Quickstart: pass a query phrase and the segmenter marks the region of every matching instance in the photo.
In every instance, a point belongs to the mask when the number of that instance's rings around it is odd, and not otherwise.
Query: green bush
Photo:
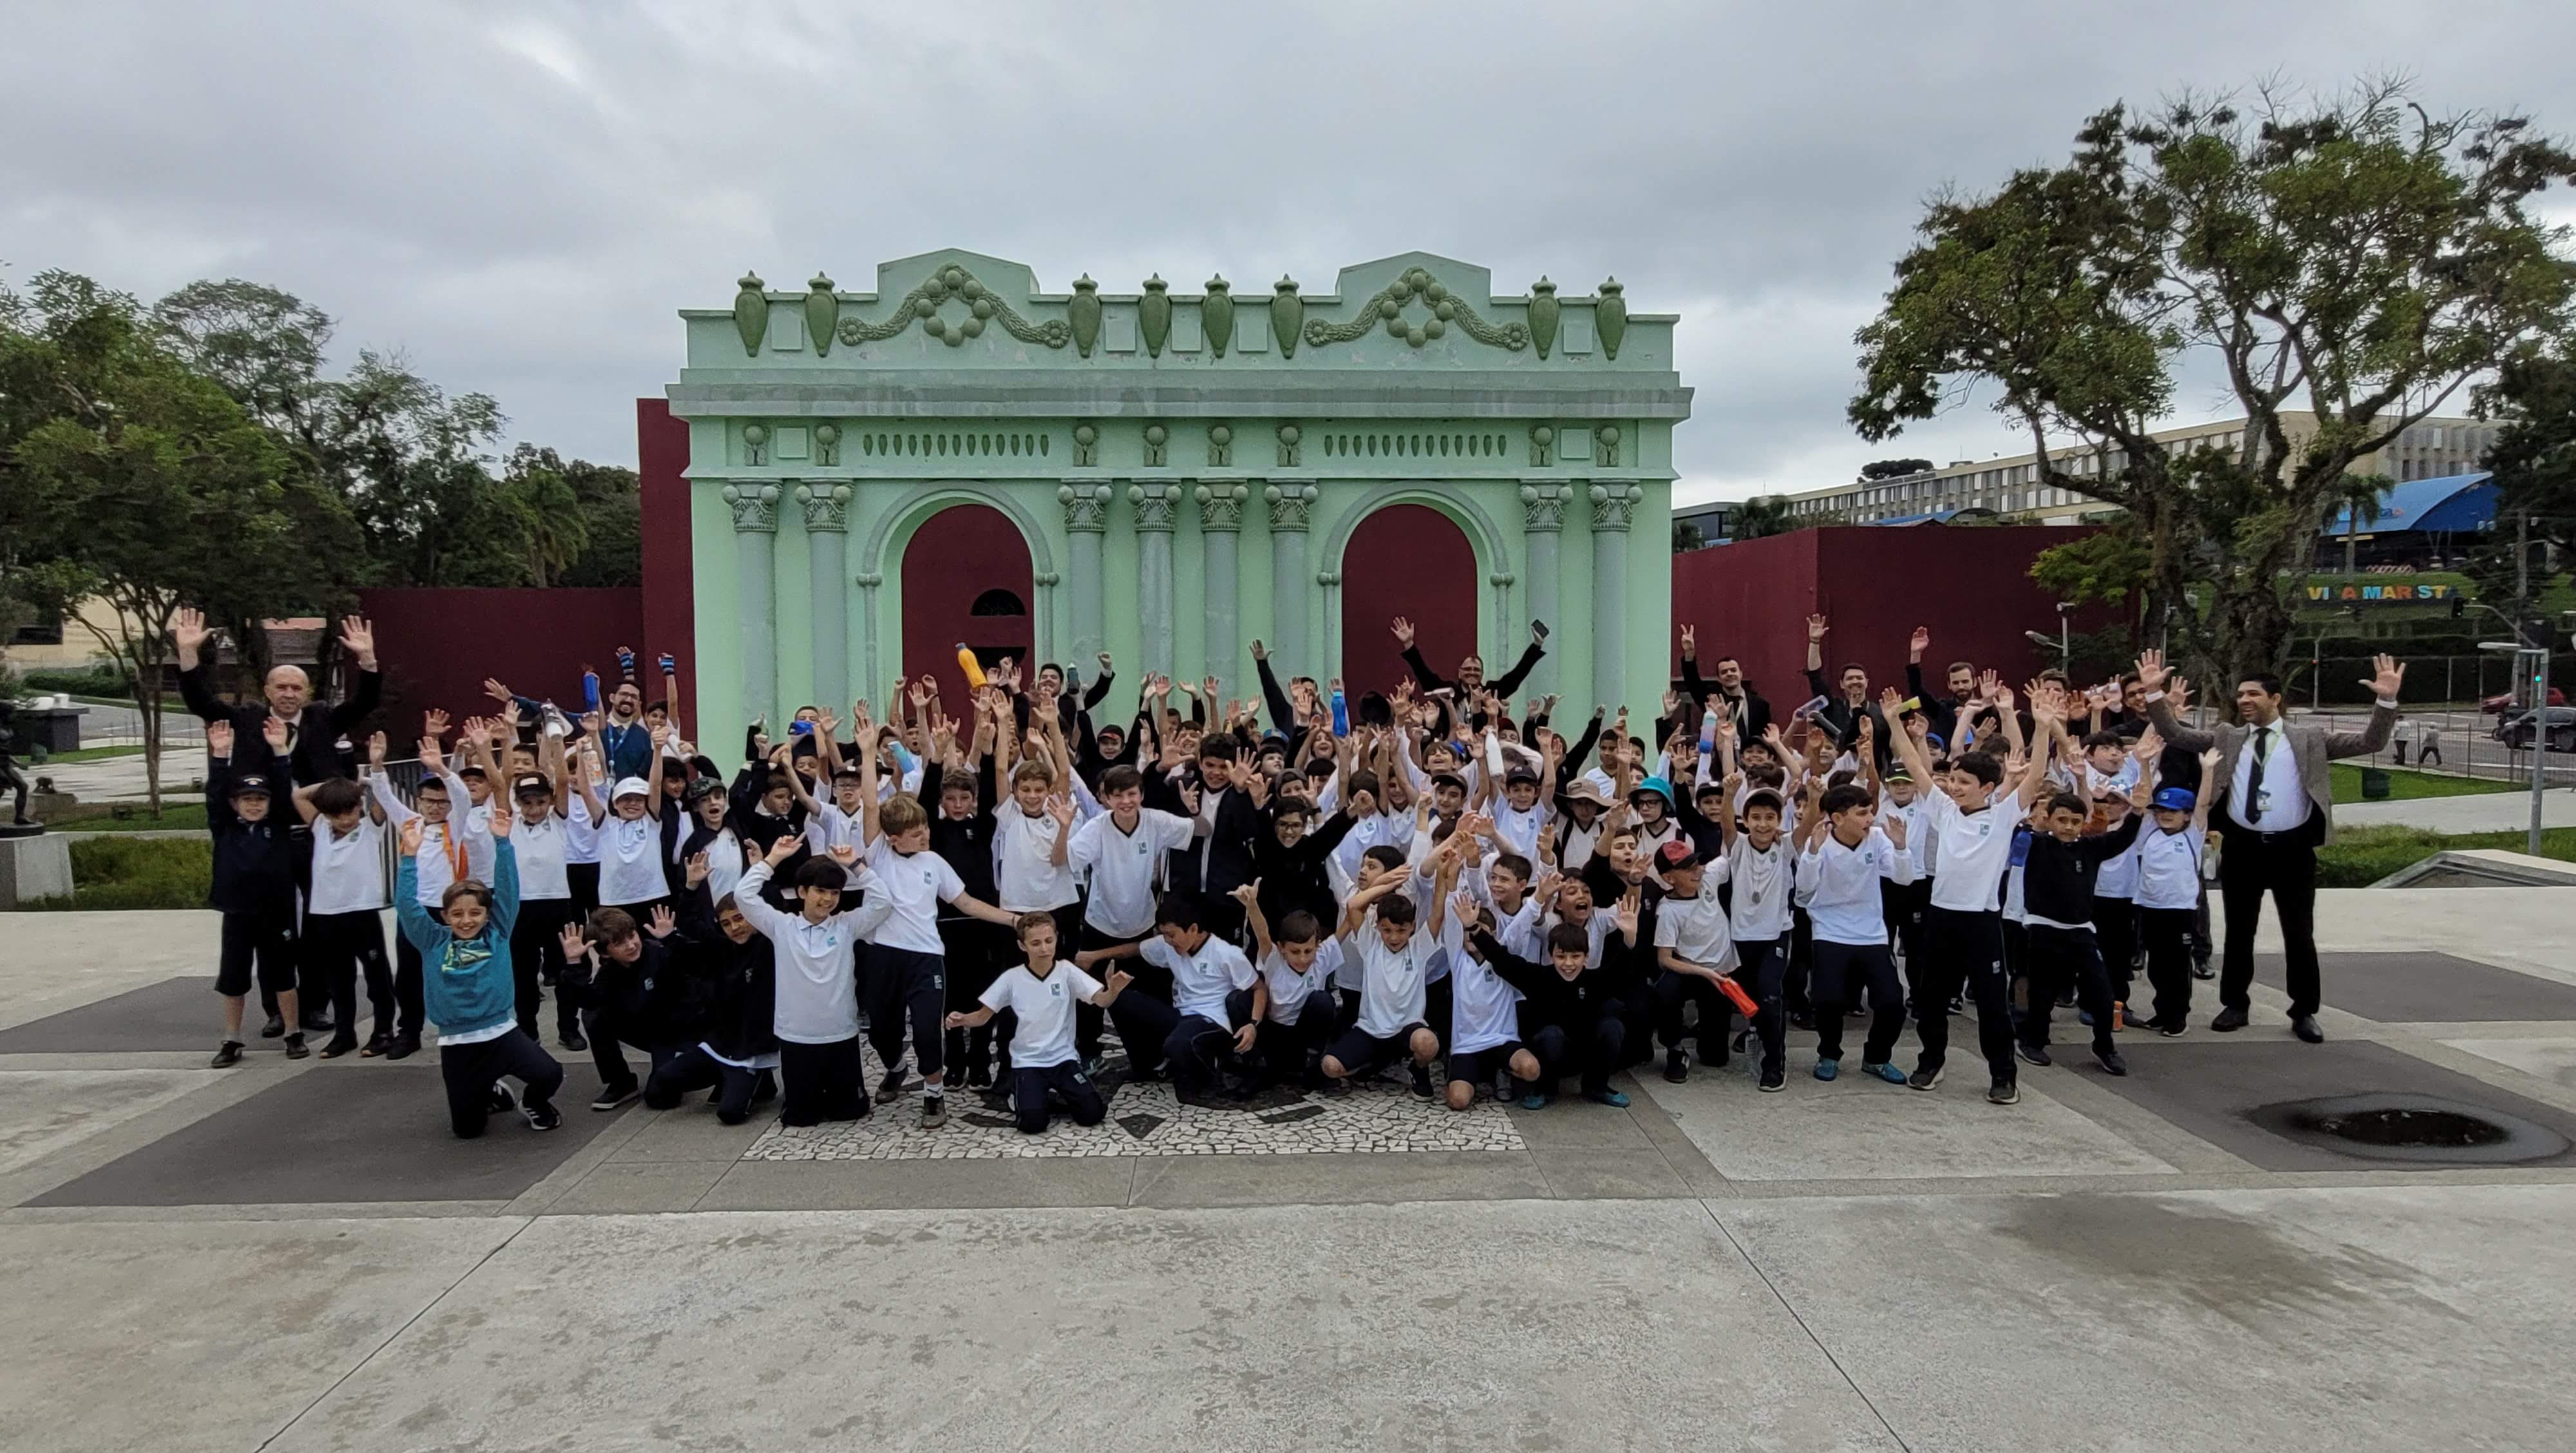
[[[2323,888],[2362,888],[2444,850],[2526,850],[2527,838],[2523,832],[2443,834],[2407,826],[2391,825],[2338,829],[2336,841],[2318,852],[2318,887]],[[2576,827],[2544,831],[2543,856],[2576,862]]]
[[[132,693],[123,673],[113,667],[101,666],[79,669],[36,669],[25,672],[23,677],[24,691],[37,694],[66,693],[70,695],[130,699]]]
[[[84,911],[205,908],[211,877],[211,840],[207,838],[145,838],[99,835],[72,839],[70,849],[76,894],[70,899],[49,899],[28,906],[34,908]]]

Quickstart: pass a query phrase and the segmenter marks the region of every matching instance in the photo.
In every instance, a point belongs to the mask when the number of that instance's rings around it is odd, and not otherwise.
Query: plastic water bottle
[[[1705,760],[1714,757],[1719,717],[1715,706],[1710,706],[1705,710],[1699,736],[1699,752]]]
[[[1349,736],[1349,723],[1347,703],[1344,691],[1337,686],[1331,693],[1330,702],[1333,734],[1339,739]]]

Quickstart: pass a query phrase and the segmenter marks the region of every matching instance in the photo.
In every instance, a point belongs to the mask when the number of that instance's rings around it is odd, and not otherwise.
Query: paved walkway
[[[2334,819],[2338,825],[2355,826],[2399,824],[2444,833],[2468,833],[2521,830],[2529,824],[2530,800],[2526,791],[2355,803],[2335,806]],[[2550,827],[2576,826],[2576,789],[2552,789],[2544,794],[2544,825]]]
[[[2056,1446],[2074,1430],[2107,1448],[2519,1449],[2576,1419],[2576,1398],[2549,1352],[2576,1316],[2576,1152],[2464,1170],[2363,1159],[2261,1129],[2257,1106],[2380,1089],[2431,1093],[2576,1132],[2576,891],[2459,889],[2322,894],[2327,1045],[2290,1040],[2273,967],[2254,986],[2255,1027],[2233,1036],[2125,1037],[2135,1074],[2109,1079],[2062,1037],[2057,1068],[2022,1070],[2022,1105],[1986,1106],[1966,1022],[1939,1093],[1811,1076],[1813,1036],[1792,1035],[1789,1093],[1761,1096],[1738,1069],[1620,1080],[1636,1104],[1449,1112],[1380,1090],[1308,1113],[1304,1096],[1232,1112],[1182,1107],[1183,1136],[1132,1086],[1112,1098],[1122,1153],[1033,1158],[970,1111],[925,1138],[900,1100],[865,1129],[955,1154],[897,1165],[776,1154],[833,1137],[719,1123],[705,1106],[592,1114],[589,1064],[570,1055],[565,1128],[543,1137],[506,1118],[477,1142],[446,1135],[433,1050],[415,1061],[287,1062],[263,1042],[237,1070],[207,1071],[211,914],[17,915],[0,941],[0,1371],[0,1447],[72,1450],[634,1447],[1427,1447],[1991,1450]],[[1485,1149],[1333,1151],[1320,1130],[1367,1100],[1390,1126],[1468,1135]]]

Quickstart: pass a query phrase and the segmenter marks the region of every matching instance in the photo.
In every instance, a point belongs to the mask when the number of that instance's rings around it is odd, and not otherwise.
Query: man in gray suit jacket
[[[2313,932],[2317,846],[2332,839],[2330,760],[2374,754],[2388,743],[2396,721],[2405,667],[2386,654],[2376,657],[2374,677],[2361,683],[2374,691],[2376,705],[2365,731],[2353,733],[2284,721],[2282,681],[2269,673],[2249,675],[2236,684],[2237,724],[2197,730],[2178,720],[2162,653],[2149,650],[2137,662],[2149,719],[2168,743],[2192,751],[2219,748],[2218,791],[2224,804],[2209,820],[2222,832],[2220,884],[2227,928],[2220,988],[2222,1008],[2210,1025],[2219,1032],[2238,1030],[2248,1023],[2255,937],[2265,892],[2270,892],[2282,924],[2291,1028],[2311,1045],[2324,1039],[2314,1015],[2320,1001],[2320,973]],[[2169,682],[2175,694],[2188,689],[2178,676]]]

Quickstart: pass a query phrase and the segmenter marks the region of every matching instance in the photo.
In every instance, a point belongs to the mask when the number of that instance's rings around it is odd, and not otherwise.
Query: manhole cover
[[[2508,1164],[2549,1158],[2569,1151],[2570,1141],[2551,1129],[2506,1112],[2436,1096],[2379,1093],[2288,1102],[2257,1108],[2248,1118],[2266,1130],[2295,1142],[2361,1158],[2451,1164]]]

